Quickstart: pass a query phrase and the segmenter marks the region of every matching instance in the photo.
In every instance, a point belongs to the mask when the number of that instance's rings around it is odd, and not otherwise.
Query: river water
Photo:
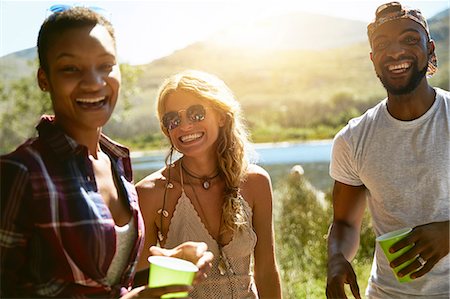
[[[319,141],[296,143],[257,144],[254,146],[257,156],[257,163],[268,171],[272,179],[272,182],[275,188],[277,183],[289,174],[291,168],[295,165],[301,165],[304,169],[306,178],[317,188],[326,191],[330,191],[332,184],[332,180],[328,174],[332,142],[328,140],[325,141]],[[145,176],[159,169],[164,166],[165,152],[161,151],[151,152],[152,153],[136,154],[132,155],[132,161],[135,178],[136,183]]]

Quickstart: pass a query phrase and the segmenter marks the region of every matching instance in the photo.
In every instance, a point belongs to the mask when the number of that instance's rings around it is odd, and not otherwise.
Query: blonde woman
[[[205,279],[194,287],[190,295],[195,298],[281,298],[280,280],[275,258],[272,219],[272,192],[270,178],[267,172],[260,167],[247,162],[247,135],[241,117],[240,105],[223,81],[212,75],[203,72],[190,70],[177,74],[167,79],[160,88],[157,104],[157,115],[160,121],[162,131],[170,140],[171,148],[164,168],[150,175],[136,185],[146,229],[145,240],[145,248],[158,244],[163,247],[172,248],[185,241],[198,241],[205,242],[214,255],[212,267]],[[138,271],[148,269],[148,254],[143,253],[138,264]],[[179,152],[181,157],[173,162],[173,151]],[[146,277],[145,271],[141,271],[139,276]]]

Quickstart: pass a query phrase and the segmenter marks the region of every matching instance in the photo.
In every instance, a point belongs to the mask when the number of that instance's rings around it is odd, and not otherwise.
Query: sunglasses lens
[[[101,8],[102,7],[93,6],[89,6],[88,8],[93,11],[101,15],[107,19],[107,20],[111,22],[112,16],[110,12],[105,9]]]
[[[77,5],[56,4],[51,6],[48,10],[51,14],[57,13],[61,13],[74,7],[78,7],[78,5]],[[79,7],[84,7],[89,9],[101,15],[111,21],[111,13],[104,9],[100,7],[94,6],[81,6]]]
[[[204,120],[206,112],[204,107],[201,105],[193,105],[187,109],[187,115],[188,119],[194,122],[198,122]]]
[[[53,5],[48,9],[53,13],[58,13],[63,12],[69,9],[70,8],[72,7],[69,5],[59,4],[55,4],[57,5]]]
[[[178,127],[181,123],[180,113],[185,110],[180,110],[180,111],[176,112],[174,111],[168,112],[164,114],[162,122],[164,127],[169,130],[172,130]],[[186,109],[186,116],[188,120],[192,122],[196,122],[203,121],[205,118],[206,111],[204,107],[201,105],[194,105]]]
[[[110,15],[110,11],[109,13],[107,10],[100,7],[94,6],[90,6],[88,7],[91,11],[92,10],[97,13],[104,15],[102,16],[106,16]]]
[[[163,117],[163,125],[166,129],[171,130],[172,130],[179,126],[179,125],[181,121],[179,116],[177,112],[172,112],[174,111],[166,113]]]

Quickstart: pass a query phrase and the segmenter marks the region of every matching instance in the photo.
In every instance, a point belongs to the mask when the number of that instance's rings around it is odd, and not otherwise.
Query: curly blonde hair
[[[223,212],[223,229],[230,228],[233,232],[248,224],[248,220],[243,205],[243,199],[240,194],[239,187],[242,181],[244,181],[247,173],[248,161],[246,151],[249,145],[247,129],[243,122],[240,104],[235,98],[232,92],[222,80],[213,75],[204,72],[193,70],[187,70],[170,77],[164,81],[159,90],[156,104],[157,108],[157,116],[160,122],[161,128],[165,135],[169,136],[167,129],[162,124],[162,119],[165,112],[165,103],[169,95],[175,91],[180,90],[191,93],[202,100],[207,102],[217,111],[226,116],[225,125],[220,128],[219,136],[217,142],[217,159],[220,172],[225,176],[225,187],[224,194],[225,200],[222,208]]]

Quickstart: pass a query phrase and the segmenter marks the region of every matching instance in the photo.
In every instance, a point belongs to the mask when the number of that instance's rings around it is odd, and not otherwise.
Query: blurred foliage
[[[274,202],[276,249],[283,285],[283,293],[286,298],[324,298],[327,270],[327,236],[329,227],[332,221],[332,212],[331,197],[329,193],[322,199],[322,194],[311,185],[304,176],[294,172],[286,180],[278,185],[274,192]],[[374,250],[374,235],[371,228],[370,217],[366,211],[363,222],[359,251],[352,263],[359,275],[358,279],[362,294],[366,286]]]
[[[240,102],[254,142],[295,141],[332,138],[351,118],[361,114],[384,98],[386,93],[375,74],[369,56],[370,49],[367,42],[344,43],[333,48],[318,50],[307,50],[303,48],[290,48],[283,44],[272,49],[253,47],[222,45],[209,41],[195,43],[168,56],[140,66],[121,65],[123,79],[121,97],[112,118],[105,127],[105,133],[136,150],[152,149],[165,143],[165,137],[161,133],[154,106],[158,87],[167,76],[186,69],[198,69],[215,74],[225,81]],[[14,74],[35,73],[36,64],[28,70],[11,71],[24,66],[23,57],[0,59],[3,67],[0,73],[1,111],[0,151],[5,152],[33,133],[33,127],[42,112],[49,110],[49,101],[39,92],[33,74],[20,79]],[[436,42],[436,49],[440,70],[430,81],[431,85],[449,90],[449,10],[429,21],[433,38]],[[315,43],[309,40],[299,40],[296,44]],[[289,40],[300,38],[295,32]],[[334,35],[329,40],[337,40]]]
[[[48,94],[41,91],[38,86],[34,72],[32,75],[23,76],[17,79],[0,81],[0,153],[5,153],[12,150],[27,139],[36,135],[35,127],[39,121],[41,114],[52,114],[52,106],[50,98]],[[136,127],[134,123],[128,123],[127,119],[132,112],[131,109],[132,104],[130,99],[141,92],[137,81],[142,72],[141,68],[123,64],[121,65],[122,81],[122,87],[120,91],[120,99],[117,104],[113,117],[105,128],[105,133],[110,133],[120,139],[125,141],[136,132]],[[37,70],[38,66],[37,60],[29,62],[31,68]],[[139,139],[146,141],[149,137],[145,135]],[[156,137],[160,141],[162,137]]]
[[[35,75],[32,74],[13,81],[8,84],[4,81],[0,81],[0,151],[3,153],[11,150],[30,137],[35,135],[35,130],[34,128],[38,121],[40,116],[45,113],[50,113],[51,109],[51,103],[46,93],[44,93],[39,89]]]
[[[132,140],[136,139],[136,135],[142,135],[142,128],[140,124],[144,123],[148,112],[140,106],[140,110],[135,108],[134,106],[139,103],[140,96],[142,93],[142,88],[139,86],[138,81],[143,72],[142,68],[138,66],[131,66],[127,64],[121,64],[120,67],[122,79],[119,99],[117,103],[112,117],[104,128],[104,133],[118,140]],[[135,117],[135,113],[139,115],[141,122],[129,121]]]

